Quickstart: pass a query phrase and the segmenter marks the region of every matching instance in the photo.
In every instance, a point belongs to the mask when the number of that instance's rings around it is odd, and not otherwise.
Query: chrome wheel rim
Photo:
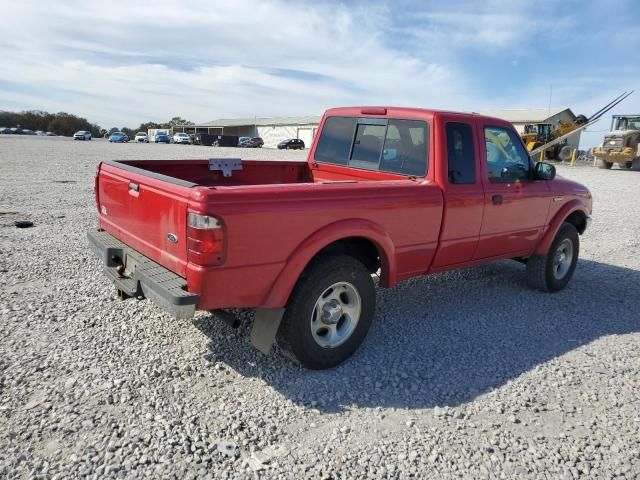
[[[316,301],[311,317],[310,325],[313,338],[320,347],[329,349],[337,347],[347,341],[355,330],[361,314],[361,299],[357,290],[352,284],[345,282],[338,282],[325,289]]]
[[[552,269],[554,278],[559,280],[565,277],[571,266],[573,258],[573,244],[570,239],[564,239],[559,245],[554,255]]]

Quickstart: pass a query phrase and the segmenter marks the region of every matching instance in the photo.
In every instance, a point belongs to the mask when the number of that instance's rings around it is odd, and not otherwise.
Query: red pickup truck
[[[330,109],[325,113],[306,162],[278,161],[243,161],[239,159],[106,161],[99,165],[94,185],[100,227],[88,233],[90,246],[105,263],[105,270],[123,296],[146,297],[179,318],[191,317],[196,309],[212,311],[230,324],[235,320],[229,308],[252,308],[257,310],[251,336],[255,346],[267,353],[275,339],[304,366],[316,369],[332,367],[348,358],[362,342],[374,317],[375,295],[373,275],[379,275],[381,285],[388,288],[411,277],[509,258],[525,262],[529,285],[550,293],[564,288],[572,277],[579,254],[579,237],[589,225],[592,199],[587,187],[555,176],[555,168],[547,163],[533,163],[512,125],[503,120],[473,114],[406,108],[354,107]]]

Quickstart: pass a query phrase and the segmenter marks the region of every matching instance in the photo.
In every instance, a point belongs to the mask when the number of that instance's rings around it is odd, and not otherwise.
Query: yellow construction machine
[[[567,139],[571,134],[584,129],[596,122],[607,112],[617,105],[634,92],[630,92],[625,92],[588,118],[583,115],[579,115],[572,121],[566,121],[560,120],[557,125],[546,123],[526,124],[521,136],[526,147],[532,156],[543,154],[544,158],[551,160],[569,161],[573,153],[573,149],[567,145]]]

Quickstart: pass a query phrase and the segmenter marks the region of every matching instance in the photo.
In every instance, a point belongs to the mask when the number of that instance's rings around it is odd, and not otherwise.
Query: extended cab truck
[[[381,285],[386,288],[411,277],[507,258],[525,261],[529,285],[549,293],[564,288],[572,277],[578,257],[580,236],[590,221],[592,194],[581,184],[555,177],[555,167],[542,162],[534,165],[512,125],[502,120],[477,115],[407,108],[353,107],[327,110],[306,162],[274,161],[243,161],[231,159],[150,161],[112,161],[100,163],[94,185],[100,228],[89,232],[90,247],[103,259],[107,272],[123,295],[147,297],[177,317],[191,317],[195,310],[210,310],[228,322],[234,319],[224,308],[256,308],[251,338],[254,344],[267,353],[274,339],[308,368],[329,368],[348,358],[363,341],[374,316],[375,293],[372,275],[379,271]]]

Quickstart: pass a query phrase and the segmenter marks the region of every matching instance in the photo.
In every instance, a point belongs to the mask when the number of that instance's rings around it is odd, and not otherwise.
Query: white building
[[[308,149],[316,133],[320,120],[320,116],[306,116],[304,117],[243,118],[235,119],[219,119],[196,126],[198,132],[209,132],[216,134],[234,136],[261,137],[264,141],[264,147],[276,147],[278,143],[285,139],[298,138],[303,140]]]

